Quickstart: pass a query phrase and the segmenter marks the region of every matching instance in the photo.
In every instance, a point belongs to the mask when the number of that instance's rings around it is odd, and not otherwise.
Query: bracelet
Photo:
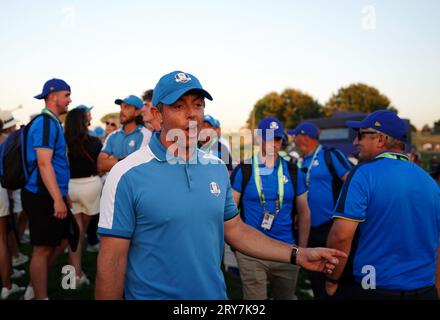
[[[291,252],[290,263],[293,265],[297,265],[297,254],[299,250],[299,246],[298,248],[295,244],[294,246],[293,244]]]

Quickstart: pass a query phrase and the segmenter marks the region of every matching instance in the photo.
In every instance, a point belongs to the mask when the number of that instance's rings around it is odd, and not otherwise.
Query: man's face
[[[301,134],[299,135],[295,135],[293,140],[294,140],[295,145],[300,153],[300,154],[304,156],[308,152],[307,145],[307,136]]]
[[[124,125],[125,125],[131,122],[134,122],[136,118],[142,111],[143,110],[138,110],[133,106],[123,102],[120,106],[120,123]]]
[[[145,107],[143,111],[143,122],[146,123],[150,123],[153,121],[154,117],[153,112],[152,114],[152,109],[153,107],[151,101],[147,101],[149,102],[145,102],[144,105]]]
[[[281,150],[282,146],[282,138],[278,137],[273,138],[275,139],[265,140],[261,139],[261,146],[267,156],[273,156],[277,154]]]
[[[59,115],[67,113],[68,107],[68,106],[71,102],[72,101],[70,95],[71,95],[70,91],[69,91],[63,90],[65,91],[60,91],[49,94],[48,99],[54,102],[58,111]]]
[[[176,129],[180,130],[180,136],[184,136],[184,140],[176,138],[174,142],[178,143],[180,147],[186,147],[197,144],[197,137],[203,125],[204,105],[205,105],[204,100],[199,94],[190,93],[183,96],[173,104],[168,106],[168,105],[163,106],[162,117],[162,129],[166,135],[171,130]]]
[[[362,161],[366,161],[371,159],[380,151],[379,146],[379,141],[381,134],[373,129],[360,129],[356,138],[353,143],[357,148],[359,152],[359,159]]]

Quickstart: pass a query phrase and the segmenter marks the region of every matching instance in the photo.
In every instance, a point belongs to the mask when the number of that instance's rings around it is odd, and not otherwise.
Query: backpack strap
[[[299,169],[297,165],[291,162],[287,162],[288,169],[290,176],[290,180],[294,191],[294,195],[291,214],[292,224],[292,234],[294,238],[298,241],[298,234],[296,230],[295,229],[295,219],[297,212],[296,202],[296,198],[298,195],[298,171]]]
[[[338,175],[334,166],[332,158],[332,154],[336,156],[340,163],[349,170],[350,169],[345,161],[339,152],[335,151],[337,150],[333,148],[328,148],[324,147],[324,158],[327,166],[332,176],[332,188],[334,204],[336,204],[341,188],[342,188],[343,182]]]
[[[242,220],[245,221],[244,213],[244,209],[242,201],[244,192],[252,174],[252,165],[250,164],[244,163],[242,160],[237,166],[232,173],[230,178],[231,182],[232,185],[234,181],[239,170],[243,171],[242,172],[242,185],[238,207],[240,214]]]

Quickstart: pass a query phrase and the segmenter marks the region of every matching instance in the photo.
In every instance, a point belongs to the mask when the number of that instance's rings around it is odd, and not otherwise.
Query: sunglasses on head
[[[116,123],[111,122],[107,121],[106,120],[106,125],[110,125],[111,126],[116,127]]]

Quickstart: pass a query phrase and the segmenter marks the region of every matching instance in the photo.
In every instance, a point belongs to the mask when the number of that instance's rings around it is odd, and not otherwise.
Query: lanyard
[[[310,173],[313,166],[313,164],[316,158],[320,151],[321,151],[322,147],[320,144],[316,149],[314,153],[313,154],[311,161],[307,169],[306,174],[306,185],[308,188],[310,181]],[[298,163],[298,166],[301,170],[302,165],[302,161]]]
[[[266,202],[265,197],[263,191],[263,187],[261,177],[259,171],[259,167],[257,153],[255,153],[253,160],[254,178],[261,205],[263,206],[263,209],[266,213]],[[284,194],[284,184],[283,165],[281,159],[278,166],[277,178],[278,182],[278,198],[276,201],[276,210],[275,215],[281,210]]]
[[[409,157],[401,153],[395,152],[384,152],[386,153],[382,153],[376,156],[375,159],[385,158],[397,160],[409,161]]]
[[[59,119],[51,112],[47,109],[45,107],[42,111],[42,113],[44,113],[48,115],[56,121],[58,125],[60,123]]]

